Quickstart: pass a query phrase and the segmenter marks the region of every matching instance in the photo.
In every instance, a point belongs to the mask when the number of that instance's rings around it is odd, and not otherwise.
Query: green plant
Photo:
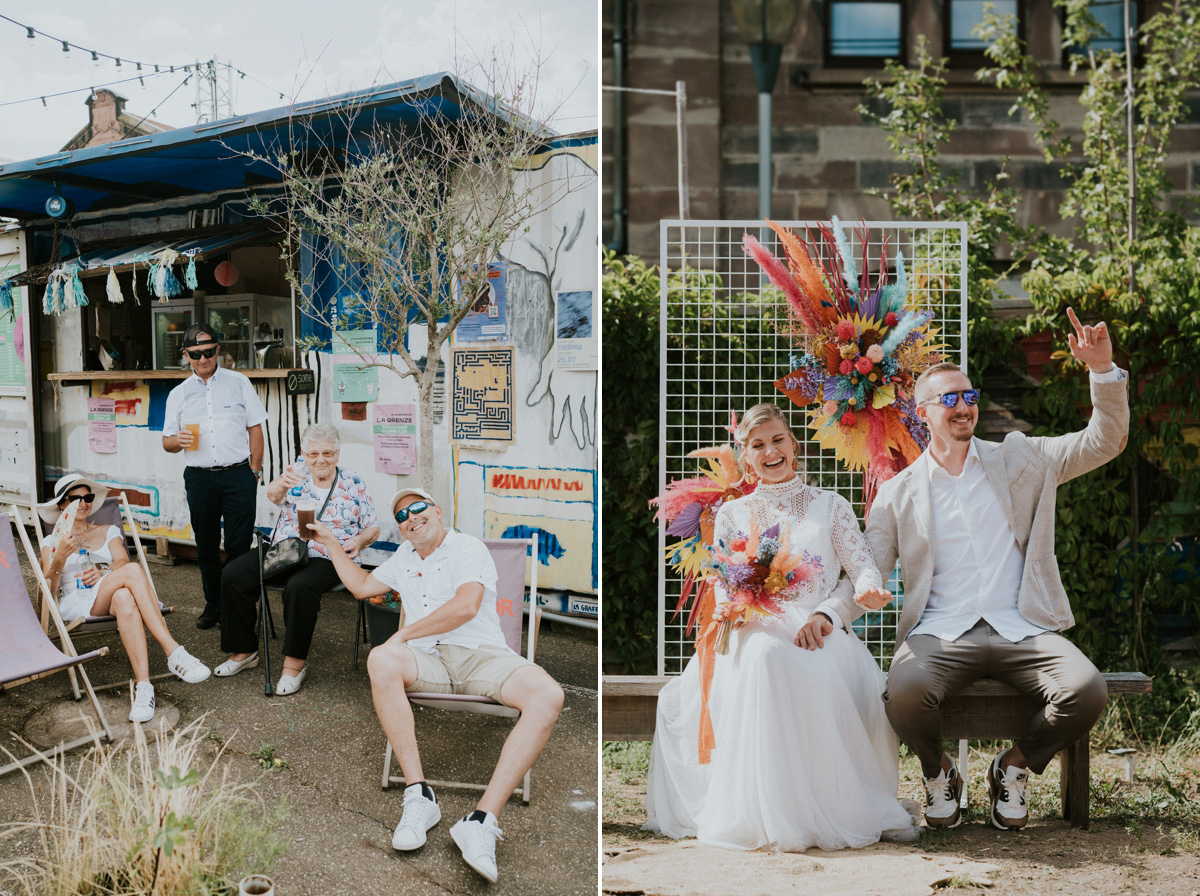
[[[33,821],[9,823],[0,837],[18,838],[34,834],[39,845],[38,854],[0,863],[0,890],[42,896],[113,893],[182,896],[205,896],[229,892],[232,882],[248,870],[267,871],[287,846],[278,829],[287,812],[282,804],[271,810],[264,806],[253,783],[236,783],[220,765],[223,750],[205,767],[199,759],[207,739],[200,719],[173,732],[160,734],[152,748],[141,726],[134,726],[133,745],[121,753],[106,747],[89,751],[72,772],[62,756],[49,761],[51,780],[49,806],[43,798],[42,786],[25,772],[32,793]]]
[[[290,767],[290,765],[275,755],[275,748],[271,745],[264,742],[259,750],[251,753],[250,758],[255,759],[261,767],[267,770],[282,770]]]

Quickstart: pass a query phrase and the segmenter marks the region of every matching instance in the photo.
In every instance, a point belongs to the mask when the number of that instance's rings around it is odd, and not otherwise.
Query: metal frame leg
[[[261,633],[264,675],[264,695],[273,696],[273,687],[271,678],[268,629],[274,636],[274,628],[269,607],[266,586],[263,576],[263,561],[264,549],[263,540],[260,534],[257,547],[260,578],[260,629]]]

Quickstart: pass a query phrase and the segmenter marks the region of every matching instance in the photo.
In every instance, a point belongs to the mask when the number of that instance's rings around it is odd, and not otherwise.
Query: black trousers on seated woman
[[[221,594],[221,650],[228,653],[252,653],[260,649],[256,631],[260,582],[257,550],[252,550],[227,563],[222,577]],[[283,581],[284,633],[284,656],[307,660],[323,593],[337,585],[340,580],[332,562],[328,559],[310,556],[306,565]],[[278,580],[269,585],[278,588]]]

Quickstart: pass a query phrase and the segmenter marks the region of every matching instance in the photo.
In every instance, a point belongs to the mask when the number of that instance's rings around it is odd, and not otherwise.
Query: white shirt
[[[227,466],[247,460],[250,454],[248,428],[266,422],[267,414],[249,379],[237,371],[218,367],[206,382],[194,374],[170,391],[167,398],[163,428],[163,437],[175,435],[184,428],[185,423],[201,423],[200,443],[198,450],[183,452],[188,465],[205,468]]]
[[[927,450],[915,463],[924,467],[917,472],[929,478],[933,525],[932,544],[934,567],[929,597],[923,615],[909,635],[930,634],[953,642],[983,618],[1005,639],[1015,642],[1046,630],[1025,620],[1016,606],[1025,560],[980,460],[973,438],[962,473],[953,477],[933,459]]]
[[[421,558],[410,542],[403,543],[389,559],[372,573],[377,580],[395,590],[401,596],[407,625],[427,616],[451,600],[460,585],[475,582],[483,585],[484,593],[479,610],[472,619],[451,631],[408,641],[410,647],[435,653],[437,644],[450,644],[469,648],[486,647],[510,650],[505,640],[496,609],[496,592],[497,574],[494,562],[484,543],[477,538],[448,529],[445,539],[427,558]]]

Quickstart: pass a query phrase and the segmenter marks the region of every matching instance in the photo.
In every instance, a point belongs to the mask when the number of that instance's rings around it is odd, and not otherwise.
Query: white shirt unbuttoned
[[[187,465],[206,468],[226,466],[247,460],[250,453],[248,429],[265,421],[267,414],[250,381],[244,374],[218,367],[206,382],[194,374],[170,391],[167,398],[163,428],[163,437],[175,435],[188,423],[200,422],[200,443],[197,451],[183,451]]]
[[[372,573],[377,580],[395,590],[400,596],[405,610],[406,624],[410,624],[430,614],[451,600],[460,585],[474,582],[484,585],[484,595],[475,617],[451,631],[408,641],[409,647],[435,652],[437,644],[450,644],[469,648],[488,647],[508,650],[496,609],[496,590],[497,574],[494,562],[484,543],[477,538],[449,529],[445,539],[428,557],[422,559],[410,543],[403,543],[389,559]]]
[[[1015,642],[1046,631],[1023,618],[1017,605],[1025,560],[980,460],[972,438],[964,468],[959,476],[952,476],[925,452],[916,463],[924,465],[923,473],[928,476],[933,514],[933,548],[934,568],[929,597],[923,615],[909,635],[930,634],[945,640],[955,640],[983,618],[1005,639]]]

